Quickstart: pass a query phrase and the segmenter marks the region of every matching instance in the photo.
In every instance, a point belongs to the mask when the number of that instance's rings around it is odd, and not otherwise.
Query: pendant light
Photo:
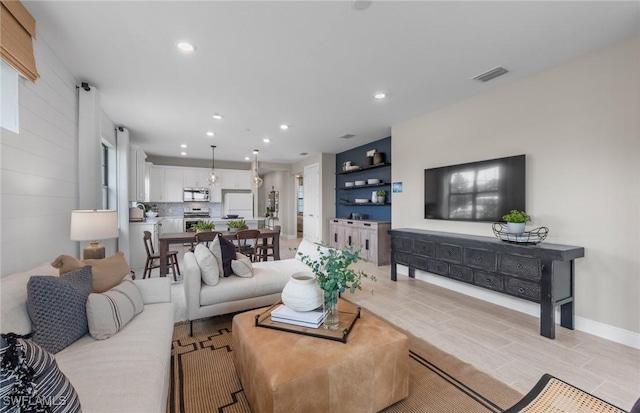
[[[252,170],[250,181],[250,185],[254,188],[259,188],[263,183],[263,179],[259,176],[258,169],[258,149],[253,149],[254,158]]]
[[[216,147],[215,145],[211,145],[212,151],[212,166],[210,175],[208,179],[209,184],[212,185],[217,185],[220,181],[219,176],[215,173],[214,152]]]

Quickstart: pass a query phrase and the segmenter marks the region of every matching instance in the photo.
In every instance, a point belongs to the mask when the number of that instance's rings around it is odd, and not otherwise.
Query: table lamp
[[[74,241],[91,241],[89,245],[83,250],[83,259],[98,259],[105,258],[105,247],[99,244],[97,240],[117,238],[119,234],[117,218],[117,211],[113,210],[73,210],[71,217],[71,223],[70,238]]]

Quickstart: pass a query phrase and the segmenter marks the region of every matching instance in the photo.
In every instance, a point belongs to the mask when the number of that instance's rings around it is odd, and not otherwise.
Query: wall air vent
[[[356,135],[345,133],[347,134],[344,134],[337,137],[340,139],[349,139],[355,136]]]
[[[505,74],[508,73],[508,70],[502,67],[497,67],[488,71],[478,75],[472,78],[473,80],[477,80],[482,82],[486,82],[500,76]]]

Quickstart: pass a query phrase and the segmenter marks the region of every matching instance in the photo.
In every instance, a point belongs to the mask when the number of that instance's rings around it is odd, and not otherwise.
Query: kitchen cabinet
[[[223,189],[242,189],[251,190],[250,181],[250,170],[238,170],[220,169],[221,187]]]
[[[183,169],[181,168],[166,167],[164,172],[165,172],[165,202],[183,202]]]
[[[350,246],[364,259],[377,265],[387,265],[390,261],[390,239],[388,233],[392,223],[384,221],[359,220],[341,219],[331,219],[329,223],[330,235],[330,246],[339,249],[344,249]]]
[[[183,187],[204,187],[208,188],[210,186],[208,180],[210,172],[210,169],[206,168],[184,168],[183,171]]]
[[[130,201],[144,202],[146,200],[145,181],[146,178],[145,173],[145,160],[147,156],[141,148],[132,146],[129,155],[129,165],[128,170],[129,184],[128,197]]]
[[[165,168],[156,166],[151,166],[149,170],[149,202],[165,202],[166,195],[165,192]]]
[[[160,222],[161,227],[160,230],[160,234],[167,233],[173,233],[184,232],[184,223],[183,218],[178,218],[171,217],[167,218],[162,218]]]

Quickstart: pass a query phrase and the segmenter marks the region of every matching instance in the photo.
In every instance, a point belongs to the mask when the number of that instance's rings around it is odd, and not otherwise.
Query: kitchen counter
[[[164,219],[183,219],[183,216],[165,216],[161,217],[159,216],[157,217],[146,217],[145,220],[141,221],[129,221],[130,224],[155,224],[159,223]]]

